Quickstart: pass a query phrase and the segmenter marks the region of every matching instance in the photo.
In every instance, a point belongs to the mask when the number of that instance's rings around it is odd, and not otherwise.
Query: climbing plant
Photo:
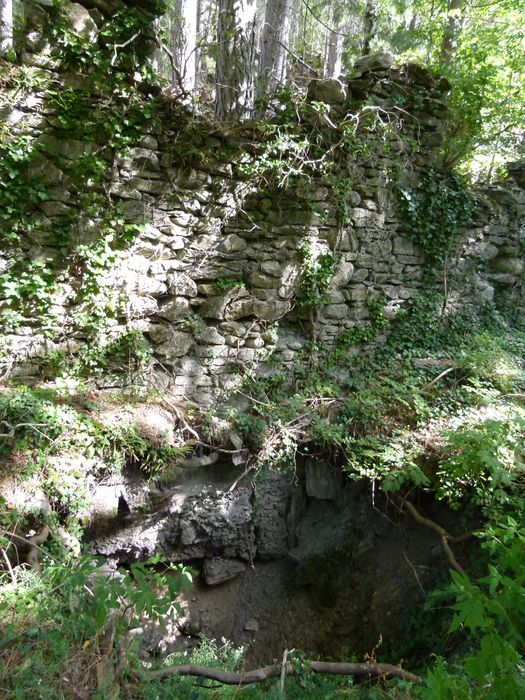
[[[474,198],[467,188],[465,180],[457,174],[450,172],[443,173],[433,168],[429,168],[424,171],[417,188],[397,187],[399,207],[404,218],[406,236],[423,248],[430,266],[442,262],[447,255],[461,227],[469,223],[474,209]]]

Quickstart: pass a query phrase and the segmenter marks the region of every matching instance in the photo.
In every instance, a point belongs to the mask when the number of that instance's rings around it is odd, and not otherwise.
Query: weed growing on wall
[[[327,290],[330,282],[335,272],[337,265],[337,257],[330,251],[324,252],[315,256],[310,243],[305,241],[299,251],[299,256],[301,264],[301,272],[298,290],[296,296],[297,301],[301,306],[312,309],[319,309],[328,303]]]

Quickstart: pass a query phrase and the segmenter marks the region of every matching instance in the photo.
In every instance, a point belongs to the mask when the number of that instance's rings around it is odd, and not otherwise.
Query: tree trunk
[[[196,77],[196,47],[197,25],[197,8],[193,0],[175,0],[173,7],[173,54],[175,70],[173,72],[173,84],[178,85],[180,79],[180,84],[186,92],[190,93],[194,90]]]
[[[0,55],[8,55],[11,51],[13,47],[13,9],[12,0],[0,0]]]
[[[363,44],[362,55],[369,55],[371,48],[371,43],[375,37],[378,11],[378,0],[366,0],[364,18],[363,25],[364,23],[363,32]]]
[[[458,39],[462,28],[464,0],[448,0],[447,9],[448,18],[441,43],[440,60],[441,66],[448,66],[453,60],[456,50]]]
[[[323,72],[326,77],[337,77],[341,74],[343,39],[343,24],[338,3],[332,0],[333,4],[330,19],[330,28],[326,41],[324,68]]]
[[[257,100],[272,97],[277,87],[285,81],[287,64],[286,46],[288,41],[291,0],[268,0],[266,10],[261,40],[256,91]]]
[[[210,75],[213,72],[209,53],[209,47],[215,43],[215,33],[213,28],[215,23],[216,9],[216,4],[210,0],[197,0],[197,14],[195,64],[195,73],[196,77],[195,92],[206,103],[212,102],[212,87],[214,83],[214,78],[210,79]]]
[[[215,117],[222,122],[240,120],[250,115],[253,105],[253,71],[256,0],[219,0],[217,30],[216,90],[215,101]]]

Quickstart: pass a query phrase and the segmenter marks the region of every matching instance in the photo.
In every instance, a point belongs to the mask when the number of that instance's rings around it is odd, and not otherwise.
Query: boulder
[[[69,2],[69,0],[64,0],[61,4],[61,9],[65,16],[67,22],[75,33],[92,41],[96,38],[98,31],[97,27],[89,12],[84,5],[74,2]]]
[[[516,162],[510,162],[506,164],[508,174],[520,187],[525,188],[525,161],[518,161]]]
[[[338,79],[332,78],[324,78],[320,79],[314,79],[309,83],[307,93],[307,99],[310,101],[318,101],[330,104],[341,104],[345,102],[347,96],[345,87]]]
[[[354,64],[354,70],[359,73],[363,73],[370,72],[388,70],[392,65],[393,61],[393,57],[391,54],[384,52],[378,52],[359,57]]]
[[[157,552],[173,561],[192,561],[205,559],[210,580],[216,585],[228,571],[230,578],[239,573],[247,562],[251,562],[255,554],[255,539],[251,501],[251,488],[241,487],[230,493],[217,489],[205,487],[195,488],[188,485],[175,487],[170,490],[153,493],[145,501],[151,503],[152,513],[146,513],[133,506],[133,499],[127,499],[131,506],[131,513],[122,521],[115,512],[113,523],[106,521],[104,532],[93,532],[91,550],[123,565],[145,559]]]
[[[189,303],[187,298],[178,296],[170,299],[161,303],[160,307],[157,313],[158,317],[171,321],[180,320],[188,315],[190,311]]]
[[[524,258],[508,257],[496,257],[491,263],[491,268],[498,272],[505,273],[518,276],[522,274],[524,267]]]

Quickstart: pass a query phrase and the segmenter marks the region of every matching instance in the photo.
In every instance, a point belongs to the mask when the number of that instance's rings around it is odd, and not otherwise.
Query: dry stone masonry
[[[337,196],[324,179],[307,176],[303,185],[278,188],[245,173],[265,145],[250,127],[206,134],[197,144],[189,139],[191,117],[182,106],[167,102],[160,121],[145,123],[141,139],[116,157],[99,184],[84,183],[104,196],[107,207],[126,224],[140,224],[140,230],[103,274],[99,284],[115,310],[115,319],[95,342],[102,344],[128,330],[139,330],[153,350],[155,363],[147,379],[152,385],[206,405],[237,388],[245,372],[254,372],[270,359],[291,366],[311,339],[311,315],[296,302],[302,269],[301,251],[307,241],[315,256],[332,250],[338,265],[328,287],[327,302],[316,315],[316,340],[331,344],[341,331],[368,323],[370,299],[384,298],[384,314],[392,315],[409,300],[422,293],[426,253],[407,237],[395,194],[396,179],[416,189],[422,171],[435,161],[446,111],[442,99],[448,85],[414,64],[393,68],[391,56],[378,54],[358,60],[352,79],[345,84],[338,81],[312,81],[307,99],[329,104],[321,129],[328,129],[366,105],[377,114],[377,130],[368,132],[365,156],[349,159],[344,176],[344,224],[338,215]],[[46,198],[37,205],[39,223],[16,249],[5,234],[0,238],[0,271],[8,272],[21,256],[45,262],[62,254],[60,242],[50,242],[49,231],[65,217],[75,217],[70,243],[89,247],[104,236],[100,211],[83,207],[84,194],[71,176],[71,168],[82,159],[97,153],[98,144],[64,136],[60,129],[60,107],[37,82],[29,89],[3,88],[1,117],[14,133],[25,133],[39,145],[29,165],[30,173],[46,183]],[[507,181],[477,193],[475,221],[462,235],[447,265],[450,302],[457,305],[491,303],[503,289],[523,309],[524,225],[525,199],[523,164],[511,164]],[[65,265],[65,274],[56,274],[55,292],[45,318],[26,317],[7,327],[1,341],[2,374],[28,382],[41,376],[47,358],[55,352],[75,353],[91,335],[75,326],[75,318],[93,312],[93,297],[87,305],[81,296],[85,275]],[[27,5],[28,39],[21,57],[24,67],[39,66],[47,77],[79,93],[88,89],[84,75],[61,68],[50,42],[42,33],[48,3],[34,2]],[[95,39],[106,18],[124,3],[85,2],[64,4],[73,32]],[[396,126],[386,140],[380,127],[393,120]],[[2,311],[14,306],[6,297],[0,303]]]

